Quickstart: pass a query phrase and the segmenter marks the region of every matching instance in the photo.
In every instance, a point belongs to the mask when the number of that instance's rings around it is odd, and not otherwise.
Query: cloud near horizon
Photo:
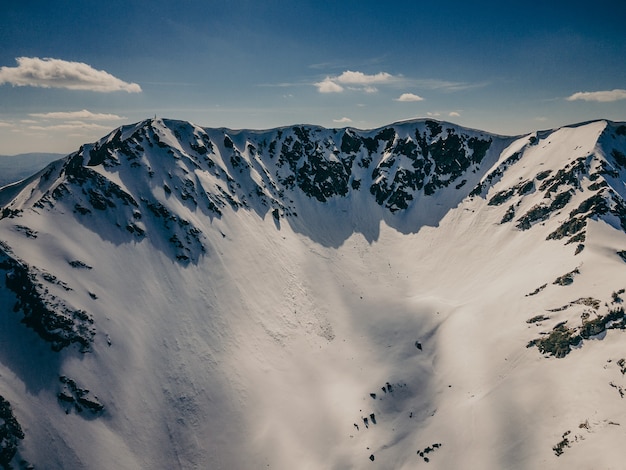
[[[339,93],[344,91],[346,87],[351,90],[362,91],[368,93],[373,93],[377,91],[374,85],[388,83],[398,79],[387,72],[380,72],[376,74],[370,75],[361,72],[348,70],[337,76],[333,77],[328,76],[321,82],[314,83],[320,93]]]
[[[487,86],[488,82],[471,83],[467,82],[459,82],[437,79],[422,79],[408,78],[402,75],[395,75],[385,72],[381,72],[369,75],[362,72],[347,70],[339,75],[333,76],[327,76],[321,81],[313,83],[320,93],[340,93],[346,90],[357,91],[368,93],[373,93],[378,91],[374,85],[401,85],[445,92],[457,92],[479,88]],[[412,96],[420,96],[410,93],[406,93],[400,96],[408,95],[403,99],[397,98],[396,101],[401,101],[408,102],[421,100],[409,98]]]
[[[338,123],[351,123],[352,121],[353,120],[347,117],[343,117],[340,119],[334,119],[333,122]]]
[[[129,93],[138,93],[142,91],[138,84],[125,82],[103,70],[96,70],[87,64],[79,62],[73,62],[52,58],[20,57],[16,59],[18,67],[0,67],[0,85],[7,83],[16,86],[28,86],[44,88],[60,88],[72,90],[83,90],[106,93],[106,92],[125,91]]]
[[[626,99],[626,90],[622,89],[616,89],[612,90],[591,92],[577,92],[566,98],[567,101],[572,101],[581,100],[585,101],[606,102],[612,102],[620,100]]]
[[[424,99],[423,97],[416,95],[412,93],[404,93],[398,98],[394,99],[394,101],[403,102],[414,102],[423,101]]]
[[[28,126],[28,129],[38,131],[79,131],[77,130],[86,131],[99,131],[110,130],[110,127],[94,123],[87,123],[80,121],[69,121],[62,124],[57,124],[49,126],[34,125]]]
[[[126,117],[113,114],[101,113],[93,113],[85,109],[80,111],[64,112],[34,113],[29,114],[29,116],[38,118],[49,119],[81,120],[80,119],[86,120],[109,121],[126,119]]]

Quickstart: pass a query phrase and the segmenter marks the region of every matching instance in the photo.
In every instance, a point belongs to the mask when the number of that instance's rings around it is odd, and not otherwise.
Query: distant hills
[[[65,155],[56,153],[26,153],[10,156],[0,155],[0,187],[18,181],[31,175],[41,169],[49,163],[61,158]]]

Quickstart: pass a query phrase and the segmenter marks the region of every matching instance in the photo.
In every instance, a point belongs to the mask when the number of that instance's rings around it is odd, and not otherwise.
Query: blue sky
[[[155,116],[189,120],[201,126],[262,129],[300,123],[337,127],[373,128],[408,118],[431,117],[502,134],[516,134],[599,118],[626,120],[626,5],[621,1],[576,2],[396,1],[177,0],[123,1],[28,0],[4,4],[0,30],[0,155],[34,151],[69,152],[102,136],[115,127]]]

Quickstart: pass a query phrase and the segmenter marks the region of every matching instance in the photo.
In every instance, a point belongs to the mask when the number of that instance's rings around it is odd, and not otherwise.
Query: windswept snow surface
[[[4,282],[0,287],[0,395],[10,402],[25,435],[13,464],[38,468],[133,469],[155,468],[274,469],[414,468],[553,469],[621,468],[626,430],[626,337],[619,316],[589,336],[581,328],[622,308],[626,283],[626,157],[626,125],[600,121],[514,138],[495,136],[443,123],[415,121],[367,132],[298,127],[255,132],[200,128],[188,123],[157,120],[127,126],[8,190],[1,191],[0,256],[27,265],[43,299],[89,315],[75,315],[71,329],[47,332],[74,338],[55,352],[37,331],[22,324],[24,302]],[[422,184],[397,175],[418,168],[402,150],[419,135],[429,140],[430,155],[446,155],[446,128],[465,137],[491,142],[483,157],[464,166],[456,153],[457,167],[434,161]],[[537,345],[562,323],[579,337],[555,352]],[[304,154],[295,156],[293,141],[301,142]],[[6,263],[7,280],[20,269]],[[85,406],[79,395],[104,407]],[[78,392],[59,379],[71,378]],[[321,160],[306,159],[319,149]]]

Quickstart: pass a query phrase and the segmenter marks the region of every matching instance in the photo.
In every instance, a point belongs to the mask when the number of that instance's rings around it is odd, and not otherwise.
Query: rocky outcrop
[[[11,469],[10,463],[17,452],[19,441],[24,439],[25,436],[19,423],[15,417],[10,403],[2,396],[0,396],[0,466],[5,469]]]
[[[58,351],[74,343],[78,344],[84,352],[88,349],[95,334],[94,322],[92,316],[86,311],[74,308],[65,300],[51,293],[48,285],[56,285],[65,290],[72,290],[68,286],[51,274],[40,270],[12,257],[8,252],[8,247],[5,245],[0,248],[0,270],[4,270],[5,286],[14,293],[17,299],[13,310],[22,312],[24,316],[22,322],[32,329],[44,340],[50,342],[53,350]]]

